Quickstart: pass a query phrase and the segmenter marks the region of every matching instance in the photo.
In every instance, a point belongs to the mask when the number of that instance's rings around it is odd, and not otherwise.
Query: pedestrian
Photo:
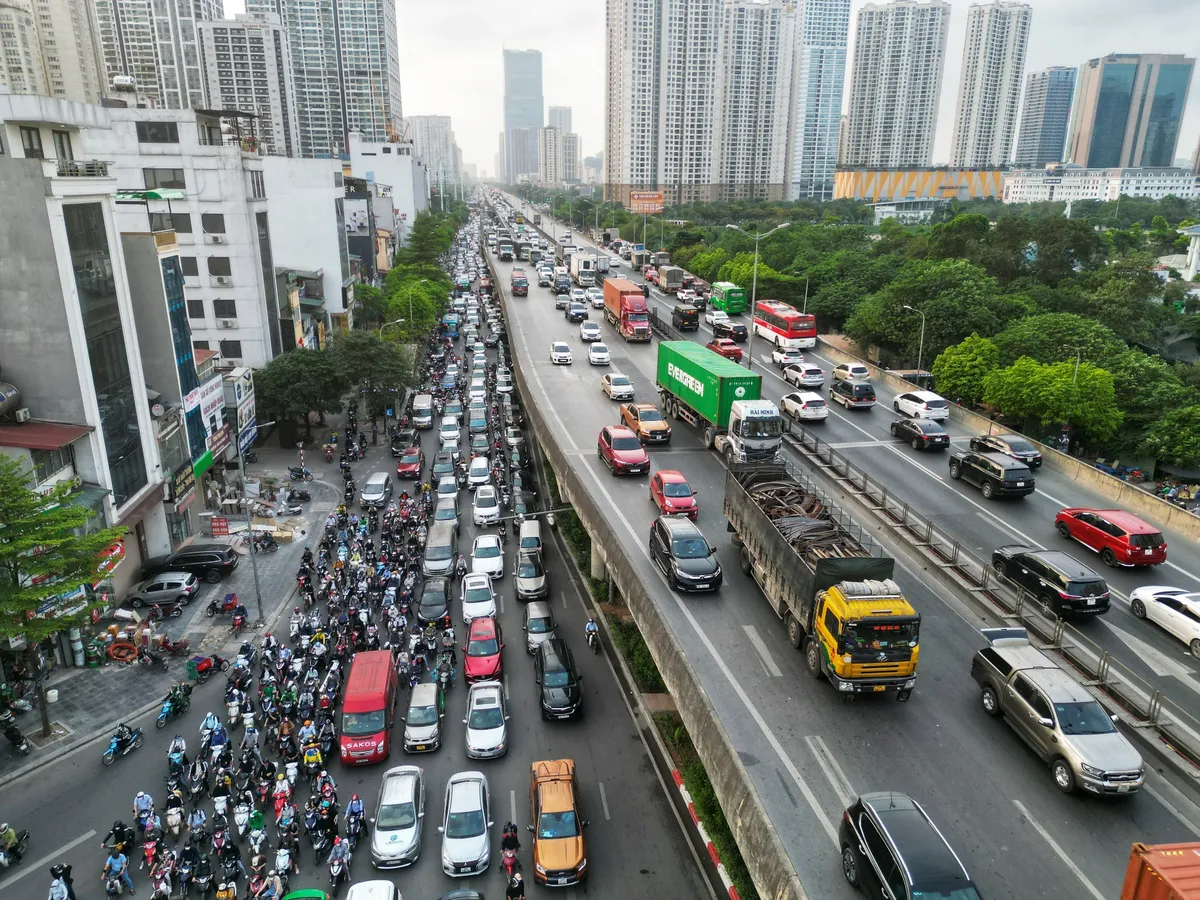
[[[63,878],[64,870],[63,866],[59,865],[55,865],[49,870],[52,877],[52,882],[49,889],[47,900],[71,900],[71,895],[68,887]]]

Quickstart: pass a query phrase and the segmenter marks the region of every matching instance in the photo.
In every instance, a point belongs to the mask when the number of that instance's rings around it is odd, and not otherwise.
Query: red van
[[[360,765],[381,762],[390,754],[390,735],[393,725],[398,685],[389,650],[357,652],[352,659],[349,676],[344,687],[340,733],[340,760],[345,765]]]

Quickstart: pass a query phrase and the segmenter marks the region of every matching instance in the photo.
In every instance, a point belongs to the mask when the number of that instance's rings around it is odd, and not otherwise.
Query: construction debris
[[[751,479],[745,486],[752,499],[773,522],[790,545],[811,563],[826,558],[864,557],[871,555],[830,516],[828,508],[820,497],[804,490],[791,481]]]

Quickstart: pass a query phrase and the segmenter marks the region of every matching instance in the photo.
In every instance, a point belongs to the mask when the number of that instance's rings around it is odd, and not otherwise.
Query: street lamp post
[[[400,318],[381,325],[378,331],[378,336],[381,340],[383,331],[386,327],[402,324],[408,319]],[[388,423],[387,406],[385,401],[384,409],[385,413],[384,418],[384,434],[386,438],[389,433],[388,428]],[[415,285],[409,287],[410,321],[412,316],[411,297],[411,293],[412,289]],[[421,283],[427,281],[427,279],[421,279]]]
[[[242,482],[242,498],[248,537],[251,563],[255,592],[256,609],[258,618],[255,627],[261,627],[265,621],[263,609],[260,579],[256,559],[255,540],[250,502],[246,490],[246,464],[241,447],[240,436],[235,438],[237,445],[237,459]],[[257,428],[266,428],[276,424],[275,420],[258,425]]]
[[[752,283],[752,293],[750,305],[751,320],[749,330],[749,338],[747,352],[747,368],[752,370],[753,364],[753,346],[755,333],[754,320],[754,313],[756,302],[757,274],[757,268],[759,256],[759,245],[761,240],[780,230],[789,226],[790,222],[784,222],[767,232],[752,234],[731,223],[726,225],[727,229],[735,230],[754,240],[755,244]]]
[[[428,279],[422,277],[407,288],[407,296],[409,308],[409,321],[413,321],[412,293],[416,286],[424,283],[428,283]]]
[[[903,309],[919,314],[921,318],[921,326],[919,340],[919,346],[917,366],[918,373],[922,372],[923,350],[923,343],[925,330],[926,316],[922,310],[904,304]]]

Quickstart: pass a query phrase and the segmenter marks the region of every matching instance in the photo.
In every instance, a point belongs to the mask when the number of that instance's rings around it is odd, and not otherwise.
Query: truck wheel
[[[752,564],[748,550],[743,546],[739,555],[739,559],[740,567],[744,574],[749,576],[752,571]]]
[[[814,678],[820,678],[822,674],[820,648],[818,641],[810,637],[805,644],[804,648],[806,667],[810,675]]]
[[[712,449],[715,442],[715,430],[710,426],[705,428],[703,435],[703,442],[706,449]]]
[[[1055,784],[1062,792],[1070,794],[1074,792],[1076,788],[1076,781],[1074,773],[1067,761],[1061,757],[1056,757],[1051,764],[1051,771]]]
[[[799,649],[803,641],[803,632],[797,620],[789,613],[786,622],[786,626],[788,641],[794,648]]]
[[[994,690],[990,685],[986,685],[982,688],[981,697],[981,703],[986,714],[992,717],[999,717],[1002,713],[998,698]]]

